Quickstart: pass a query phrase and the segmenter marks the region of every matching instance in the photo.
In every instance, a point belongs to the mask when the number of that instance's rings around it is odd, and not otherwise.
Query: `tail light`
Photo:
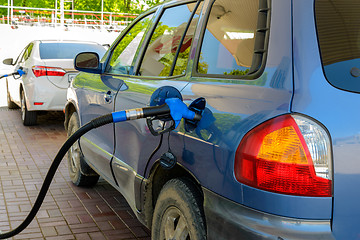
[[[326,131],[317,123],[307,118],[297,115],[284,115],[268,121],[255,128],[245,135],[237,149],[235,159],[235,176],[238,181],[252,187],[268,191],[285,194],[302,196],[323,197],[328,197],[332,196],[332,176],[331,159],[330,140]]]
[[[36,77],[47,76],[63,76],[67,73],[66,72],[64,69],[56,67],[37,66],[36,66],[33,66],[32,69],[33,72]]]

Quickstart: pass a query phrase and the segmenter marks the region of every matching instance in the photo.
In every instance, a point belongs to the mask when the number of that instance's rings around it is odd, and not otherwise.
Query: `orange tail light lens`
[[[327,134],[324,129],[313,121],[303,117],[299,116],[284,115],[268,121],[255,128],[245,135],[236,152],[235,161],[235,176],[238,181],[247,185],[260,189],[273,192],[292,195],[322,197],[328,197],[332,196],[330,142]],[[312,158],[316,158],[314,162]]]

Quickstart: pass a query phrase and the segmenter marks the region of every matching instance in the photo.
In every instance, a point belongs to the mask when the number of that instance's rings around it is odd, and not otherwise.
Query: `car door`
[[[139,48],[137,52],[138,58],[133,59],[134,73],[136,74],[121,76],[125,83],[116,96],[115,110],[119,111],[134,108],[142,108],[149,105],[152,93],[159,88],[165,86],[170,86],[180,91],[189,83],[185,75],[192,41],[199,15],[191,16],[195,8],[200,9],[200,1],[179,5],[172,5],[159,10],[156,25],[151,28],[151,35],[146,37],[144,41],[145,48]],[[160,146],[162,141],[160,136],[153,136],[150,132],[145,119],[134,120],[115,125],[115,131],[116,145],[113,163],[114,174],[120,189],[130,203],[135,203],[134,198],[138,201],[140,199],[137,195],[149,161],[152,160],[151,153]],[[110,60],[110,67],[107,69],[112,72]],[[140,204],[136,202],[138,209]]]
[[[73,86],[75,87],[78,101],[78,111],[81,125],[84,125],[93,119],[103,115],[111,113],[114,109],[114,96],[122,83],[121,79],[108,77],[109,76],[82,72],[76,76],[73,82]],[[94,129],[83,136],[80,141],[80,146],[85,158],[91,167],[95,170],[105,179],[109,182],[113,184],[113,179],[110,167],[110,161],[111,161],[114,149],[114,133],[112,124],[108,124],[101,127]]]
[[[11,76],[7,78],[7,87],[12,100],[13,101],[19,105],[20,105],[20,88],[22,80],[22,79],[26,77],[26,75],[22,76],[14,75],[16,76]],[[31,43],[25,47],[21,52],[17,58],[14,64],[14,71],[18,70],[20,67],[24,67],[25,61],[29,56],[31,52],[33,44]]]
[[[74,80],[73,85],[76,89],[80,116],[80,120],[82,125],[97,117],[114,112],[114,104],[116,95],[119,89],[125,87],[122,75],[131,71],[131,67],[128,63],[130,58],[134,58],[135,52],[143,37],[145,31],[150,22],[153,15],[143,17],[139,23],[130,25],[125,33],[120,35],[113,45],[104,56],[102,60],[103,64],[109,61],[107,73],[102,74],[80,73]],[[114,128],[113,124],[108,124],[96,129],[95,129],[84,135],[81,140],[80,144],[83,153],[88,163],[104,178],[115,186],[115,181],[111,167],[113,156],[115,143],[114,132]],[[119,56],[123,57],[120,62]]]

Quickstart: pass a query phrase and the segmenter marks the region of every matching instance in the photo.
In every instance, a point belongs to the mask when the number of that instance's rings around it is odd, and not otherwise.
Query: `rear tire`
[[[36,125],[37,121],[37,113],[34,111],[28,111],[28,109],[26,105],[26,99],[25,94],[22,90],[21,95],[21,115],[22,121],[24,126],[29,126]]]
[[[99,175],[87,164],[82,153],[80,149],[79,143],[77,140],[71,147],[67,153],[69,173],[71,181],[77,186],[87,187],[91,187],[95,185],[99,179]],[[78,115],[75,111],[71,116],[68,124],[68,128],[67,134],[69,138],[75,131],[76,133],[80,126],[79,122]]]
[[[8,84],[6,81],[7,93],[7,105],[9,109],[17,109],[19,108],[18,105],[15,104],[11,99],[10,93],[8,89]]]
[[[182,240],[206,240],[206,231],[204,217],[202,209],[202,203],[200,194],[194,185],[188,179],[172,179],[166,183],[160,193],[155,206],[152,224],[152,239],[155,240],[171,239]]]

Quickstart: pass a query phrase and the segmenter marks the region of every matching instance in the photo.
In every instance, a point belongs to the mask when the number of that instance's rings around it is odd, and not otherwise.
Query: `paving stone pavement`
[[[139,239],[143,240],[150,239],[150,231],[137,220],[122,195],[101,178],[96,186],[92,188],[79,188],[71,183],[68,173],[66,158],[64,158],[53,180],[49,191],[39,212],[28,228],[12,239],[46,239],[50,240],[65,239],[77,239],[81,240],[100,239]],[[58,150],[67,138],[63,125],[63,114],[47,114],[39,117],[38,125],[30,127],[22,126],[19,110],[9,110],[4,107],[0,107],[0,231],[5,232],[18,226],[26,216],[35,200],[44,178],[50,165]]]

